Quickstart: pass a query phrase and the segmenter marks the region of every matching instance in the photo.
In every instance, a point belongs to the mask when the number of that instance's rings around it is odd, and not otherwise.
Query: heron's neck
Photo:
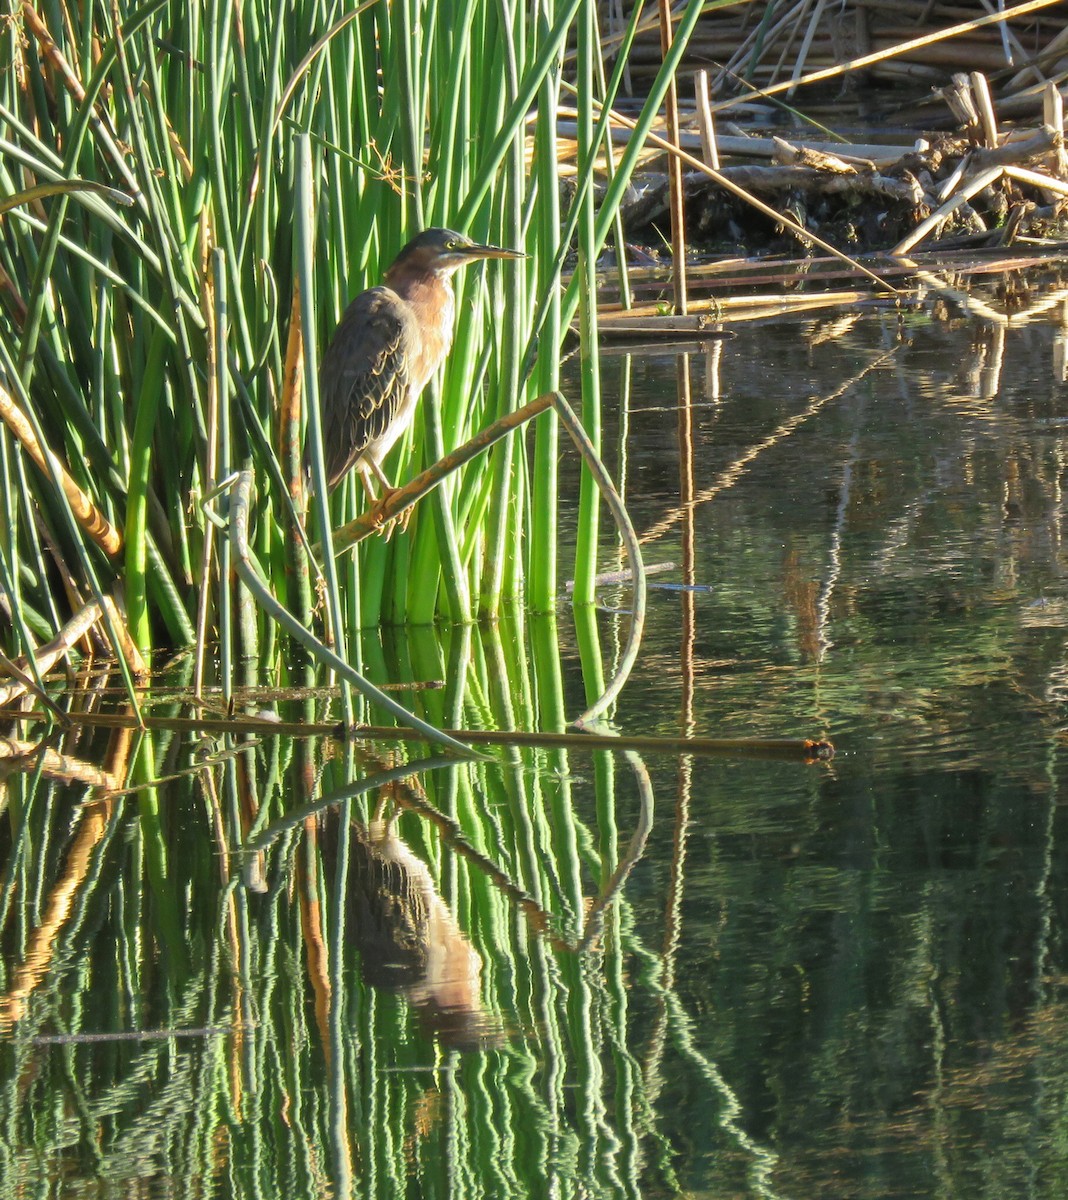
[[[418,374],[422,377],[419,386],[423,387],[440,365],[451,347],[454,323],[454,296],[449,276],[438,272],[410,269],[387,272],[385,282],[409,305],[416,320],[421,334]]]

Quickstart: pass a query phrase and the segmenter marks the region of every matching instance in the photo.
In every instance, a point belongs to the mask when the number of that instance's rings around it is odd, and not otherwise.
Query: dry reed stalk
[[[696,110],[702,149],[702,156],[707,165],[716,170],[720,169],[720,164],[714,120],[711,111],[707,71],[700,70],[695,73],[694,81]]]
[[[1055,172],[1059,177],[1068,174],[1068,155],[1065,150],[1064,137],[1064,108],[1063,99],[1057,86],[1051,81],[1045,85],[1043,93],[1043,126],[1051,131],[1054,141],[1053,155]]]
[[[805,4],[790,24],[787,34],[777,59],[771,70],[772,78],[778,78],[786,65],[788,58],[803,27],[807,30],[813,29],[811,18],[807,26],[804,21],[807,10],[811,5],[812,0],[806,0]],[[770,53],[773,47],[769,46],[766,52]]]
[[[629,313],[600,313],[599,320],[601,334],[613,337],[638,337],[686,334],[697,337],[720,331],[719,327],[727,318],[734,322],[787,312],[794,314],[828,306],[855,304],[870,297],[870,293],[857,290],[839,290],[805,294],[771,293],[726,297],[691,302],[689,314],[682,316],[661,315],[654,306],[644,306]]]
[[[743,40],[716,79],[713,85],[713,90],[718,90],[730,73],[738,73],[743,60],[753,47],[760,34],[761,25],[759,23]],[[800,17],[808,6],[810,0],[799,0],[788,11],[766,30],[764,37],[764,45],[773,45],[781,32]]]
[[[672,282],[675,312],[683,316],[687,310],[685,208],[682,169],[682,165],[676,158],[671,158],[668,165],[670,226],[672,246]],[[676,77],[671,77],[664,100],[668,140],[677,145],[679,138],[679,124]],[[660,34],[662,55],[665,60],[671,51],[673,34],[670,0],[659,0]]]
[[[122,534],[112,525],[89,497],[72,478],[54,453],[40,444],[29,421],[4,386],[0,383],[0,415],[11,431],[44,474],[49,478],[49,465],[60,484],[75,518],[96,544],[111,557],[117,555],[122,549]]]
[[[110,596],[104,596],[103,600],[105,612],[119,644],[115,649],[122,655],[135,679],[141,679],[149,675],[149,668],[130,634],[126,617],[117,604]]]
[[[1007,164],[1003,169],[1006,175],[1020,182],[1029,184],[1035,187],[1053,192],[1062,197],[1068,196],[1068,182],[1054,179],[1050,175],[1043,174],[1012,164]]]
[[[988,149],[996,149],[999,144],[998,128],[989,86],[985,76],[981,72],[973,71],[970,75],[970,82],[979,118],[979,124],[983,145]]]
[[[102,608],[96,601],[91,601],[75,614],[52,641],[33,653],[37,676],[43,676],[80,641],[102,617]],[[125,622],[111,598],[105,598],[105,605],[120,642],[119,649],[127,660],[134,674],[141,676],[147,673],[145,664],[129,636]],[[7,705],[27,691],[27,684],[20,680],[0,688],[0,705]],[[26,674],[29,670],[29,664],[24,658],[14,664],[20,672]]]
[[[218,435],[218,394],[215,355],[216,342],[214,284],[210,267],[210,257],[213,238],[206,212],[200,221],[198,241],[202,315],[205,323],[206,370],[208,407],[207,416],[207,445],[205,466],[208,490],[215,486],[217,473]],[[212,602],[211,571],[215,550],[214,528],[209,521],[205,528],[201,556],[199,589],[197,607],[193,695],[202,698],[208,622]]]
[[[791,71],[791,79],[793,86],[787,89],[786,95],[790,97],[794,94],[797,84],[803,74],[805,64],[812,47],[817,28],[822,18],[826,5],[826,0],[816,0],[816,6],[808,25],[798,54]],[[789,43],[784,53],[789,51]]]
[[[1053,38],[1039,54],[1033,55],[1032,59],[1043,63],[1048,62],[1057,56],[1068,53],[1068,26],[1064,26]],[[1023,85],[1028,72],[1024,69],[1008,81],[1007,90],[1016,91]]]
[[[79,106],[86,100],[86,91],[43,20],[29,0],[25,0],[20,9],[24,26],[36,39],[43,55],[60,77],[65,88]],[[114,167],[122,177],[124,188],[137,198],[141,193],[134,174],[127,164],[125,152],[120,148],[109,127],[94,108],[90,113],[89,121],[96,137],[106,149]]]

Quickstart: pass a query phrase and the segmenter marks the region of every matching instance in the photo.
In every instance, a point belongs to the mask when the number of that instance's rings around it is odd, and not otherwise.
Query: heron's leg
[[[396,528],[402,532],[406,530],[412,511],[410,507],[404,510],[399,516],[386,518],[382,514],[383,509],[397,489],[390,489],[376,501],[371,511],[376,525],[380,526],[380,535],[388,541]]]
[[[378,463],[369,458],[358,461],[357,469],[367,495],[369,510],[374,520],[375,525],[380,527],[379,532],[388,540],[391,535],[396,522],[392,520],[386,521],[379,512],[394,490]],[[370,479],[373,472],[382,483],[383,491],[380,497],[376,492]]]
[[[356,468],[365,491],[370,505],[372,506],[378,502],[378,497],[373,486],[371,476],[372,472],[368,464],[364,459],[360,459],[357,463]]]
[[[383,487],[385,494],[396,490],[393,486],[384,472],[379,462],[374,458],[369,456],[367,461],[369,466]]]

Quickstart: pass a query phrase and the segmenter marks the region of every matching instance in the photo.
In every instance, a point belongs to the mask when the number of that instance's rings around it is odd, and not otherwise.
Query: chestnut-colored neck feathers
[[[422,389],[433,375],[447,354],[452,342],[454,319],[454,296],[448,272],[429,268],[417,261],[408,259],[400,263],[395,263],[386,273],[385,282],[410,308],[420,334],[418,352],[412,363],[413,382],[417,391]]]

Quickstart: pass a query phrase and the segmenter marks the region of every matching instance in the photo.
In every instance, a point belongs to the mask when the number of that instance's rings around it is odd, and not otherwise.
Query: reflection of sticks
[[[357,796],[392,784],[392,795],[398,804],[419,813],[436,825],[451,849],[472,863],[489,878],[501,892],[517,902],[538,932],[548,931],[552,917],[537,902],[488,857],[471,845],[460,825],[429,802],[413,781],[420,774],[441,767],[455,767],[455,760],[439,757],[431,759],[418,760],[380,771],[304,805],[273,822],[245,844],[244,853],[260,852],[286,832],[318,814]],[[573,948],[563,940],[549,939],[564,949]]]
[[[861,418],[865,408],[861,401],[855,416],[855,427],[849,443],[846,460],[843,465],[834,525],[830,539],[828,572],[819,592],[816,603],[817,618],[815,656],[817,662],[822,662],[826,653],[834,645],[829,632],[831,620],[831,602],[842,571],[841,553],[849,509],[854,467],[859,456]]]
[[[552,931],[553,916],[543,908],[536,899],[516,883],[491,859],[471,844],[459,823],[439,810],[415,787],[402,780],[395,792],[395,798],[401,806],[416,811],[436,825],[450,849],[471,863],[486,876],[501,893],[511,899],[522,909],[532,928],[557,949],[570,950],[577,949],[568,940]]]
[[[695,738],[645,735],[610,737],[593,733],[538,732],[534,731],[453,729],[440,731],[479,745],[551,747],[582,751],[605,749],[619,750],[630,749],[645,753],[686,753],[734,757],[788,759],[811,761],[828,759],[834,756],[833,744],[825,740],[802,738]],[[92,727],[162,729],[172,732],[239,733],[251,731],[293,737],[332,737],[399,742],[417,740],[423,735],[405,727],[361,726],[347,731],[342,723],[273,722],[257,718],[188,718],[143,716],[140,723],[131,715],[106,713],[70,713],[71,724]],[[38,711],[3,713],[7,720],[40,720],[44,716]]]
[[[927,270],[916,270],[915,278],[928,287],[931,291],[951,299],[970,315],[979,317],[997,326],[1013,326],[1025,324],[1036,318],[1041,317],[1064,303],[1068,296],[1068,288],[1058,288],[1045,293],[1034,303],[1027,308],[1008,314],[994,308],[979,297],[962,288],[954,286],[941,276]]]
[[[108,799],[137,794],[191,776],[198,776],[203,772],[208,772],[213,767],[239,756],[250,748],[259,744],[259,739],[252,739],[232,748],[219,750],[202,756],[198,755],[194,765],[169,774],[155,777],[148,782],[128,787],[109,790]]]
[[[406,763],[378,771],[358,781],[287,812],[284,816],[270,823],[246,842],[243,848],[244,854],[261,853],[286,832],[303,825],[308,820],[346,800],[430,770],[455,764],[455,760],[440,756]]]
[[[111,802],[98,802],[81,810],[70,843],[59,879],[53,886],[43,906],[39,923],[30,934],[23,960],[12,973],[8,988],[0,999],[0,1031],[5,1030],[24,1016],[27,1000],[50,969],[57,948],[59,935],[70,919],[82,894],[84,884],[89,876],[93,854],[112,824],[113,808]]]
[[[781,442],[831,401],[839,398],[855,386],[872,371],[878,368],[897,352],[895,347],[877,357],[832,392],[816,399],[803,410],[783,422],[767,437],[753,446],[724,470],[711,486],[698,494],[690,504],[678,506],[670,511],[640,538],[643,544],[657,540],[681,521],[689,509],[708,502],[721,492],[736,483],[747,467],[761,454]]]
[[[111,773],[85,761],[45,747],[40,743],[4,738],[0,740],[0,761],[6,761],[2,774],[21,769],[39,770],[41,774],[68,784],[76,783],[99,788],[111,794],[118,784]]]
[[[0,1033],[24,1016],[28,1000],[51,968],[59,943],[59,935],[86,898],[86,888],[91,891],[97,877],[91,871],[97,849],[114,828],[114,818],[120,809],[113,801],[105,798],[78,810],[69,847],[58,878],[43,905],[38,922],[28,938],[22,962],[12,970],[7,990],[0,998]],[[125,778],[129,758],[130,734],[123,730],[111,739],[103,774],[111,781]]]

